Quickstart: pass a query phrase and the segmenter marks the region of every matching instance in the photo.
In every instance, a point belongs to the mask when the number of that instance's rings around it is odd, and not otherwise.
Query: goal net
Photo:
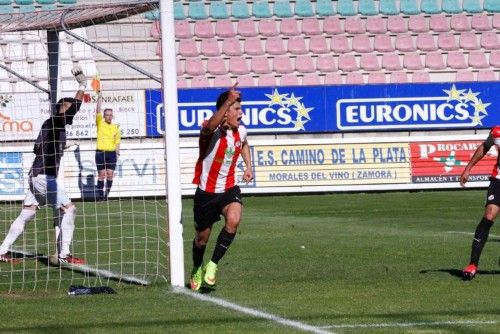
[[[0,263],[0,292],[42,289],[66,289],[72,284],[93,286],[115,282],[145,284],[162,281],[167,278],[168,266],[165,148],[163,137],[151,137],[147,128],[146,109],[160,105],[161,74],[158,47],[158,31],[153,20],[158,11],[158,1],[129,1],[121,3],[78,5],[47,10],[37,8],[33,11],[18,13],[16,7],[11,14],[0,15],[1,49],[4,56],[0,64],[0,143],[0,240],[5,237],[11,224],[21,212],[24,197],[29,187],[29,171],[34,158],[33,146],[42,124],[50,115],[54,101],[62,97],[74,97],[79,85],[70,72],[73,66],[80,65],[88,80],[82,106],[71,126],[66,126],[67,140],[57,180],[77,207],[74,234],[71,250],[73,256],[87,260],[85,265],[60,265],[53,262],[56,249],[54,221],[52,208],[41,207],[12,246],[9,253],[18,263]],[[113,109],[113,124],[118,124],[121,134],[120,153],[111,184],[104,183],[104,191],[110,188],[107,200],[100,200],[96,162],[96,120],[97,94],[95,89],[100,81],[103,99],[101,110]]]

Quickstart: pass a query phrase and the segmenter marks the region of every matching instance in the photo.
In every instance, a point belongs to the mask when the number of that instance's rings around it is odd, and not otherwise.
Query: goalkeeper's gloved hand
[[[86,88],[87,84],[87,80],[80,66],[79,65],[75,65],[71,71],[79,85],[79,90],[83,90]]]

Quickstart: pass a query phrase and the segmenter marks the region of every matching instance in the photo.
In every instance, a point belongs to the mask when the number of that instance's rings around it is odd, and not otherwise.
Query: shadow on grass
[[[422,270],[418,273],[423,274],[425,274],[438,272],[442,272],[450,274],[450,275],[458,278],[463,279],[462,273],[462,269],[428,269],[426,270]],[[477,274],[480,275],[500,275],[500,270],[478,270]]]
[[[215,286],[210,286],[203,284],[198,291],[201,294],[208,294],[213,292],[217,290],[216,289]],[[191,289],[190,285],[191,284],[187,283],[185,284],[185,288],[190,289]]]

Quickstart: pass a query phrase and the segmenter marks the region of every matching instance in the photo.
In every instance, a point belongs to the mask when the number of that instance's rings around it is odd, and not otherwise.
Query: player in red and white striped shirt
[[[192,290],[199,290],[202,281],[211,286],[215,285],[215,277],[218,262],[224,255],[233,240],[240,222],[242,211],[242,204],[240,188],[236,185],[235,171],[237,160],[241,154],[246,167],[243,176],[243,181],[250,182],[253,178],[249,146],[246,139],[246,128],[240,124],[242,116],[240,92],[236,90],[236,83],[230,90],[223,93],[218,97],[216,105],[217,110],[212,117],[203,123],[199,140],[199,157],[196,165],[193,183],[198,185],[194,198],[194,217],[196,233],[192,247],[192,254],[194,267],[191,276],[190,283]],[[203,268],[203,257],[214,223],[220,220],[220,214],[225,217],[225,225],[218,236],[217,243],[210,262]]]

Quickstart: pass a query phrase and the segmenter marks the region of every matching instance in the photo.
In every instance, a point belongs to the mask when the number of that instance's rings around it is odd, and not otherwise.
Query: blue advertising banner
[[[22,164],[23,160],[21,152],[0,152],[0,195],[18,195],[24,193],[23,178],[23,168]]]
[[[500,123],[500,114],[491,112],[495,103],[500,104],[500,97],[496,93],[500,87],[497,82],[471,82],[469,83],[454,83],[361,85],[242,88],[242,108],[245,115],[242,121],[250,133],[303,133],[369,131],[456,129],[488,128]],[[180,134],[198,134],[201,123],[215,111],[215,102],[218,96],[225,89],[183,89],[178,91]],[[160,90],[147,90],[146,98],[147,136],[162,136],[164,129]]]

